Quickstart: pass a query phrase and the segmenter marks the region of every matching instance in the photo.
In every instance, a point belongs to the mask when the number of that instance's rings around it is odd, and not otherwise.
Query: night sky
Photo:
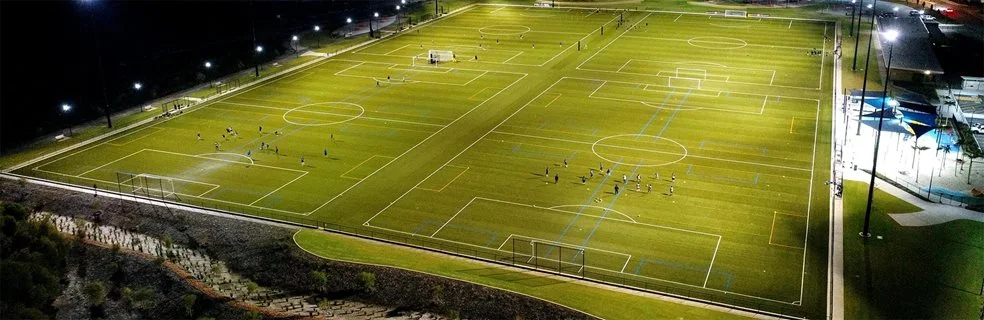
[[[33,139],[62,129],[70,122],[77,123],[101,118],[103,102],[95,43],[98,35],[109,104],[114,111],[196,84],[206,60],[214,64],[208,75],[213,77],[251,66],[252,42],[250,15],[252,11],[258,40],[264,47],[264,60],[287,51],[289,35],[309,30],[316,23],[329,31],[342,24],[345,16],[358,16],[373,4],[369,1],[257,1],[252,4],[247,1],[90,1],[0,1],[0,150],[8,152]],[[75,108],[67,115],[60,112],[61,103],[69,103]],[[141,91],[132,90],[132,84],[138,80],[145,86]]]

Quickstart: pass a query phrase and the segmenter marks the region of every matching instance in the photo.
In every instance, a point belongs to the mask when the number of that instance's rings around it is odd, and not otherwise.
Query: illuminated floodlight
[[[317,32],[318,31],[320,31],[320,26],[316,25],[315,25],[313,29]]]
[[[378,17],[377,18],[379,17],[379,13],[378,12],[374,12],[374,17]]]
[[[133,88],[137,90],[140,90],[142,88],[142,84],[140,82],[136,82],[133,84]]]
[[[882,36],[884,37],[886,41],[893,42],[899,37],[899,33],[898,31],[893,29],[894,30],[889,30],[885,32],[884,32]]]
[[[67,112],[71,110],[72,108],[72,106],[68,104],[63,104],[62,103],[61,108],[63,112]]]
[[[207,68],[211,68],[212,66],[211,62],[207,61],[204,63],[204,67]]]
[[[298,41],[299,38],[297,37],[299,36],[293,35],[291,39],[293,41]]]
[[[261,53],[263,51],[263,47],[261,46],[257,46],[255,49],[255,50],[257,53]]]

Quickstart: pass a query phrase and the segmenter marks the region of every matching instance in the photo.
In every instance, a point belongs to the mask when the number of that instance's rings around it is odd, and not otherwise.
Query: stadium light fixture
[[[401,4],[406,4],[406,0],[401,0]]]
[[[133,88],[136,90],[138,90],[142,89],[142,84],[140,82],[136,82],[133,84]]]
[[[346,18],[346,23],[352,23],[352,19],[350,18]]]
[[[894,13],[895,12],[898,12],[899,10],[899,6],[898,8],[897,6],[893,8]]]
[[[396,9],[398,12],[401,8],[401,6],[400,5],[396,5]]]
[[[315,32],[321,31],[320,30],[320,26],[316,25],[313,28]]]
[[[207,69],[212,67],[212,63],[208,61],[204,62],[204,67],[207,68]]]
[[[297,37],[299,36],[293,35],[291,39],[293,41],[298,41],[299,38]]]
[[[873,4],[871,4],[867,5],[868,10],[869,9],[872,9],[873,8]]]
[[[67,114],[72,108],[72,106],[66,103],[61,104],[61,108],[62,112]],[[72,130],[72,128],[70,124],[66,124],[67,130],[68,128],[69,134],[67,135],[71,136],[73,135]]]
[[[931,71],[929,70],[925,70],[923,73],[926,75],[931,75]]]
[[[885,104],[887,103],[894,108],[899,104],[897,101],[891,100],[887,93],[888,89],[891,85],[891,66],[894,46],[899,36],[899,32],[893,29],[885,32],[882,35],[889,45],[889,50],[886,65],[886,78],[881,100],[882,102],[879,112],[879,118],[877,132],[875,138],[874,153],[865,214],[863,229],[859,234],[862,238],[867,238],[871,236],[870,231],[870,220],[874,190],[875,177],[877,172],[878,154],[883,123],[885,116]],[[859,117],[859,126],[861,125]],[[893,110],[893,118],[894,116],[894,109]]]
[[[379,16],[379,13],[378,12],[374,12],[374,15],[372,15],[376,18],[380,17]]]
[[[263,49],[263,47],[261,46],[256,46],[255,51],[258,53],[262,53]]]

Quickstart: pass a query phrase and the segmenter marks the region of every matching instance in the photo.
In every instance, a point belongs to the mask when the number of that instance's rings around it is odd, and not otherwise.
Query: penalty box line
[[[616,211],[612,211],[620,214],[630,219],[629,220],[610,218],[606,216],[599,216],[558,209],[555,207],[542,207],[535,205],[496,199],[481,197],[474,197],[462,207],[438,229],[428,237],[434,238],[438,233],[476,200],[507,204],[517,206],[534,208],[566,213],[582,216],[597,218],[601,220],[610,220],[645,226],[655,228],[695,234],[705,236],[717,237],[717,243],[705,277],[703,286],[705,289],[721,243],[722,236],[717,234],[653,224],[637,222],[627,215]],[[599,249],[594,249],[599,251],[625,255],[627,254]],[[542,242],[560,244],[561,242],[546,240],[542,240]],[[628,255],[629,257],[623,266],[622,272],[630,259],[632,255]],[[570,245],[568,246],[583,248],[591,248],[586,246]],[[508,237],[499,247],[501,249],[509,239]]]

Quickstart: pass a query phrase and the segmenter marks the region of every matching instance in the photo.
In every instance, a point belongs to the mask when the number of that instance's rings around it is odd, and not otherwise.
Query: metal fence
[[[933,191],[929,188],[921,186],[915,182],[903,179],[898,179],[894,177],[889,177],[879,173],[877,176],[883,180],[892,184],[915,195],[928,201],[954,206],[970,208],[980,208],[984,207],[984,197],[962,196]],[[871,170],[862,170],[869,174]]]
[[[785,302],[748,296],[716,289],[709,289],[694,285],[688,285],[591,266],[592,253],[580,251],[582,262],[568,266],[539,262],[528,255],[511,250],[473,246],[422,236],[410,235],[384,229],[362,226],[344,225],[318,220],[295,214],[287,214],[268,209],[193,197],[176,193],[160,193],[152,195],[114,181],[105,181],[38,171],[37,175],[52,179],[30,177],[15,175],[22,178],[74,188],[92,186],[92,190],[102,193],[114,193],[126,199],[154,201],[156,205],[188,206],[230,214],[318,229],[325,231],[458,256],[496,264],[538,271],[558,276],[588,281],[700,302],[721,307],[789,319],[806,319],[811,313],[798,302]],[[573,253],[564,253],[565,258]]]

